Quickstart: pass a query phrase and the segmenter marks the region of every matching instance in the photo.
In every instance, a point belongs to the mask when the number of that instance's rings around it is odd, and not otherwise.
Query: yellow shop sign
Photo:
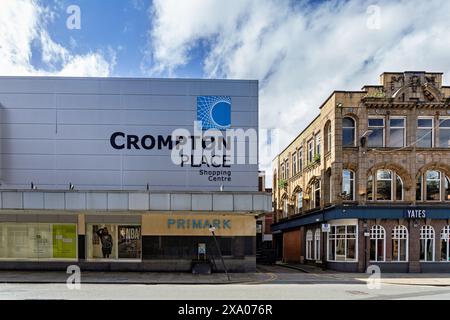
[[[143,215],[142,220],[142,235],[166,235],[205,236],[210,235],[209,227],[214,226],[216,235],[221,236],[256,236],[256,223],[254,215],[242,214],[216,213],[184,213],[151,213]]]

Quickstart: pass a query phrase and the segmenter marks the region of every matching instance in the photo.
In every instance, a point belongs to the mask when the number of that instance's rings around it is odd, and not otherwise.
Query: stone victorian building
[[[380,85],[366,85],[359,91],[334,91],[320,107],[320,114],[273,160],[273,200],[276,213],[276,221],[272,227],[279,257],[286,261],[320,264],[330,269],[363,272],[371,265],[377,265],[385,272],[417,272],[450,271],[449,235],[450,231],[450,197],[449,188],[450,166],[450,86],[442,86],[443,73],[417,72],[387,72],[380,75]]]

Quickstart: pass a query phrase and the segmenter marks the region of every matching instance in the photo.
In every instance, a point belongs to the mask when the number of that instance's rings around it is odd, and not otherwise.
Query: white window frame
[[[315,205],[316,201],[316,191],[319,191],[319,194],[321,198],[321,181],[318,179],[314,181],[311,186],[312,193],[310,199],[311,199],[310,204],[310,209],[320,208],[320,205],[318,206]],[[316,188],[316,184],[318,181],[318,188]]]
[[[331,229],[327,234],[327,248],[326,261],[332,262],[343,263],[354,262],[358,262],[359,254],[359,232],[358,225],[356,224],[350,224],[343,222],[342,223],[338,223],[330,225]],[[355,227],[355,258],[353,259],[347,259],[347,241],[345,241],[345,256],[346,254],[345,260],[330,260],[330,238],[331,232],[333,229],[333,227],[338,227],[340,226],[345,226],[346,230],[345,235],[346,235],[345,240],[347,240],[347,228],[348,226]],[[332,239],[334,240],[335,251],[336,253],[336,238]]]
[[[429,202],[435,202],[433,203],[441,202],[443,197],[443,182],[442,177],[445,176],[442,171],[438,170],[427,170],[423,175],[423,181],[422,179],[423,189],[423,197],[424,201]],[[428,182],[427,173],[431,171],[434,171],[439,173],[439,200],[428,200],[427,186]],[[432,181],[436,179],[431,179]]]
[[[406,145],[406,136],[407,120],[405,116],[391,116],[389,119],[389,140],[387,144],[388,147],[392,147],[390,146],[391,136],[391,129],[403,129],[403,146],[400,147],[405,147]],[[391,127],[391,126],[390,120],[396,120],[400,119],[405,121],[404,122],[403,127]],[[394,147],[396,147],[395,145]]]
[[[440,261],[443,262],[449,263],[450,261],[450,225],[446,225],[448,226],[444,226],[444,227],[441,231],[440,237],[441,243]],[[446,260],[442,260],[442,255],[441,257],[442,249],[442,242],[445,241],[447,242],[446,255]]]
[[[439,118],[439,124],[438,128],[439,132],[439,147],[441,148],[450,148],[450,145],[448,145],[444,147],[441,146],[440,144],[441,130],[446,130],[450,131],[450,127],[447,127],[441,128],[441,124],[446,120],[450,120],[450,117],[444,116]]]
[[[372,146],[368,148],[373,148],[386,147],[386,121],[385,117],[377,116],[369,116],[368,119],[368,130],[371,130],[371,128],[378,129],[382,128],[382,145],[380,146]],[[383,120],[383,126],[369,126],[369,120]],[[370,141],[370,136],[369,134],[368,140]]]
[[[397,240],[399,245],[398,252],[398,256],[396,260],[395,261],[392,254],[392,262],[408,262],[409,260],[409,232],[406,226],[402,225],[398,225],[393,228],[392,233],[392,240]],[[406,254],[405,253],[406,260],[404,261],[400,259],[401,255],[401,254],[404,249]],[[402,248],[400,240],[406,240],[406,247]],[[392,243],[392,252],[394,247]]]
[[[378,169],[375,174],[375,178],[373,182],[373,200],[379,202],[393,202],[394,200],[394,182],[396,174],[393,170],[387,169]],[[391,198],[388,200],[381,200],[377,199],[378,189],[378,180],[379,182],[378,175],[378,171],[384,171],[382,170],[389,171],[391,174],[391,180],[390,178],[391,184]],[[388,181],[387,179],[383,179],[380,181]]]
[[[370,232],[370,245],[372,245],[372,240],[375,240],[376,243],[379,240],[383,240],[383,256],[382,260],[378,260],[378,246],[375,246],[375,260],[369,260],[372,262],[385,262],[386,260],[386,232],[384,227],[380,225],[375,225],[371,227]]]
[[[302,211],[303,207],[303,191],[299,191],[297,194],[297,205],[298,213],[300,213]]]
[[[298,153],[297,159],[298,157],[298,169],[300,173],[303,171],[303,149],[301,146],[298,150],[297,155]]]
[[[315,149],[314,146],[314,137],[307,142],[308,151],[307,149],[308,155],[308,164],[313,162]]]
[[[342,185],[344,185],[344,172],[346,171],[350,172],[353,176],[353,178],[352,179],[350,174],[350,183],[352,184],[353,190],[352,199],[348,200],[343,200],[346,201],[355,201],[356,197],[355,192],[356,183],[355,185],[355,172],[352,170],[348,169],[344,169],[342,172]]]
[[[311,230],[308,230],[306,234],[306,259],[309,260],[313,260],[312,255],[312,250],[313,238],[313,234]]]
[[[419,116],[418,118],[417,116],[416,129],[416,130],[423,129],[431,129],[432,141],[430,149],[435,147],[435,121],[434,117],[430,116]],[[432,124],[431,127],[420,127],[419,128],[418,123],[420,119],[430,119],[432,120]],[[415,138],[416,142],[418,141],[417,132]],[[421,148],[429,148],[427,147],[418,147]]]
[[[427,247],[427,243],[428,241],[432,241],[432,258],[431,260],[427,260],[427,256],[425,252],[424,260],[420,260],[420,262],[434,262],[435,260],[435,240],[436,236],[435,235],[435,231],[433,227],[429,225],[425,225],[420,228],[420,237],[419,239],[422,243],[422,240],[425,240],[425,248]],[[420,247],[419,245],[419,249],[420,251]]]
[[[314,258],[316,261],[320,261],[321,259],[320,252],[321,254],[321,231],[319,228],[315,230],[314,237]]]
[[[332,133],[331,122],[329,122],[327,128],[326,134],[327,138],[326,153],[327,153],[331,152],[332,144]]]
[[[319,157],[321,154],[321,150],[322,146],[321,139],[321,132],[319,132],[315,135],[315,139],[314,157],[318,155]]]
[[[289,200],[285,199],[283,201],[283,216],[284,218],[288,217],[288,201]]]
[[[290,170],[289,163],[289,159],[286,159],[285,162],[286,178],[286,180],[290,178]]]
[[[292,156],[292,175],[295,176],[297,172],[297,152],[294,152]]]
[[[402,178],[395,172],[394,171],[395,178],[394,195],[395,193],[394,201],[404,201],[405,197],[404,196],[404,182]],[[402,190],[401,199],[397,199],[397,180],[398,178],[401,182],[402,187],[401,190]]]

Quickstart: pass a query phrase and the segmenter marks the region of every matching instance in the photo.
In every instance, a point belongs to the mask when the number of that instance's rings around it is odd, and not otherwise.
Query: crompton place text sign
[[[40,189],[65,189],[72,183],[77,190],[145,190],[148,185],[149,190],[230,191],[258,191],[258,81],[232,80],[146,79],[95,78],[17,77],[0,77],[0,98],[3,128],[1,187],[15,189],[29,188],[31,182]]]

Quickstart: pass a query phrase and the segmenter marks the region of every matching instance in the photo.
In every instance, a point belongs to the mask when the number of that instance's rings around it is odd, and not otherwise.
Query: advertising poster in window
[[[141,259],[141,226],[118,226],[118,255],[120,259]]]
[[[116,250],[117,252],[117,231],[116,233],[117,226],[110,224],[104,224],[100,225],[91,225],[90,229],[91,233],[90,238],[91,236],[89,251],[89,258],[100,259],[117,259]]]
[[[76,259],[77,247],[77,240],[76,242],[77,234],[76,225],[61,225],[53,224],[53,258],[57,258]]]

